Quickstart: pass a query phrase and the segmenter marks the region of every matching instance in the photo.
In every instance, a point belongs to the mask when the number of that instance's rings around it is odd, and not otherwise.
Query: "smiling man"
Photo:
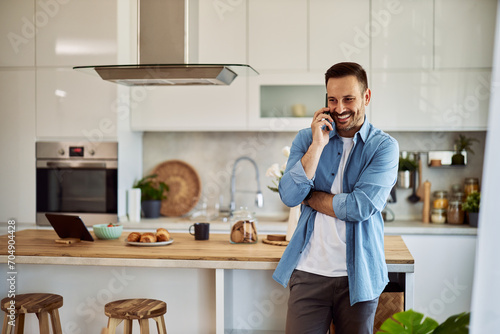
[[[325,73],[328,106],[315,112],[310,128],[301,130],[293,141],[286,170],[279,184],[279,191],[282,201],[288,206],[292,207],[302,203],[301,214],[296,230],[272,277],[279,283],[290,288],[286,328],[286,333],[326,333],[332,320],[335,325],[336,334],[371,334],[379,296],[388,282],[388,276],[384,253],[384,227],[381,213],[391,189],[396,182],[399,157],[399,149],[397,141],[366,121],[365,110],[371,100],[371,92],[368,87],[366,72],[358,63],[337,63]]]

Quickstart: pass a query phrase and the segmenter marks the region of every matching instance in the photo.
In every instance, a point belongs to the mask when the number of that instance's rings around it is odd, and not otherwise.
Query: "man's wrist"
[[[314,191],[312,187],[310,191],[304,199],[303,202],[305,205],[309,206],[309,199],[311,199]]]

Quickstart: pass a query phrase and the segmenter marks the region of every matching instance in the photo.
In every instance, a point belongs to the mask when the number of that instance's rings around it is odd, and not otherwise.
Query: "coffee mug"
[[[189,227],[189,232],[190,234],[195,236],[195,240],[208,240],[209,238],[209,228],[210,224],[208,223],[195,223]],[[194,234],[192,231],[193,226],[194,228]]]

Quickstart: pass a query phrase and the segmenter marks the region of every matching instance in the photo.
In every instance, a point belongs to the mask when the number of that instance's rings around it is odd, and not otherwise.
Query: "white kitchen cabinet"
[[[231,131],[246,130],[247,126],[247,77],[238,76],[229,86],[148,86],[131,88],[130,98],[131,114],[131,129],[137,131]]]
[[[249,55],[248,60],[250,65],[260,72],[266,70],[302,70],[306,71],[308,66],[308,38],[307,34],[308,28],[308,8],[306,0],[251,0],[248,4],[248,51]]]
[[[115,64],[117,57],[117,0],[77,0],[75,1],[36,1],[36,18],[40,20],[36,41],[36,60],[37,66],[66,66]]]
[[[433,0],[402,0],[398,1],[386,0],[372,0],[371,30],[372,52],[372,69],[431,69],[433,65],[433,35],[434,31],[433,20]]]
[[[491,73],[487,70],[457,70],[453,71],[407,71],[372,73],[372,123],[383,130],[390,131],[481,131],[487,130]]]
[[[435,62],[436,68],[491,68],[493,52],[497,2],[496,0],[436,0],[435,5]]]
[[[0,66],[34,66],[35,58],[35,27],[37,23],[34,19],[34,2],[31,0],[2,0],[0,3],[0,36],[3,36],[0,40]]]
[[[0,168],[0,222],[6,223],[10,218],[22,223],[31,223],[35,221],[35,112],[35,71],[31,69],[22,70],[0,69],[0,90],[1,94],[0,103],[0,158],[2,162]]]
[[[476,243],[476,236],[444,235],[402,235],[403,239],[415,260],[415,283],[414,310],[442,322],[452,315],[464,312],[470,312]]]
[[[52,68],[38,68],[36,78],[37,89],[36,94],[37,116],[36,134],[38,139],[58,138],[62,137],[71,138],[83,138],[93,141],[110,139],[115,140],[117,135],[117,107],[119,103],[116,92],[117,88],[116,84],[104,81],[97,77],[76,71],[72,69]]]
[[[198,23],[198,59],[199,63],[208,63],[243,64],[247,64],[247,41],[246,37],[247,19],[247,0],[239,1],[200,1],[198,4],[199,8]]]
[[[310,126],[311,118],[315,111],[321,108],[325,105],[325,97],[326,91],[324,83],[324,74],[317,72],[309,72],[307,73],[271,74],[264,74],[249,78],[249,129],[256,131],[296,131]],[[293,110],[294,105],[305,105],[305,117],[294,117]],[[265,100],[272,99],[272,101]]]
[[[369,67],[370,41],[369,22],[370,24],[369,2],[362,0],[310,0],[309,5],[309,58],[310,70],[326,72],[329,67],[338,62],[345,61],[351,61],[360,63],[365,67]]]

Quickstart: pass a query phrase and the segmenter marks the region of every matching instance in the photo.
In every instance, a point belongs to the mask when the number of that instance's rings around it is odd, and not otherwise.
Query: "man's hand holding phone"
[[[322,108],[315,112],[311,125],[313,141],[323,147],[328,143],[329,139],[329,132],[333,130],[333,119],[331,116],[329,107],[324,107],[326,108]]]

